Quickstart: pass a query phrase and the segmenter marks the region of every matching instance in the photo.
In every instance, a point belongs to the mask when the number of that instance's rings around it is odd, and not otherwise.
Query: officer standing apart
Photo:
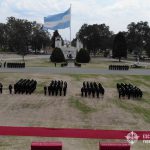
[[[47,86],[45,84],[44,89],[44,95],[48,94],[47,93]]]
[[[6,66],[6,60],[4,63],[4,69]]]
[[[3,88],[3,86],[1,82],[0,84],[0,94],[2,94]]]
[[[11,84],[9,86],[9,93],[12,94],[12,88],[13,88]]]

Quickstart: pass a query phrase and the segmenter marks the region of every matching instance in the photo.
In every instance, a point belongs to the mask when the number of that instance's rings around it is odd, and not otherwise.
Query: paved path
[[[8,73],[6,72],[15,73],[40,73],[57,74],[111,74],[120,75],[118,74],[125,75],[150,75],[150,68],[149,70],[147,69],[131,69],[127,71],[122,71],[112,70],[104,69],[88,68],[74,68],[70,67],[70,68],[65,67],[65,68],[44,67],[28,67],[23,69],[19,68],[21,69],[16,69],[0,68],[0,72],[4,72]]]

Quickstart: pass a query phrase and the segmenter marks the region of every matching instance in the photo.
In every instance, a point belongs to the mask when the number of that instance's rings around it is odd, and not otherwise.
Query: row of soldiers
[[[32,94],[35,90],[37,85],[37,81],[32,79],[33,80],[25,79],[20,79],[14,86],[14,93],[17,94],[17,93],[20,94],[25,94],[23,93],[28,94]]]
[[[101,83],[91,82],[85,82],[84,80],[83,85],[83,87],[81,89],[81,94],[82,98],[84,95],[85,97],[93,95],[91,96],[94,98],[96,94],[97,98],[99,98],[100,94],[103,96],[105,92],[105,90],[103,86],[102,87]]]
[[[50,97],[50,95],[55,96],[53,95],[58,96],[56,95],[62,96],[62,95],[66,96],[67,90],[67,82],[65,81],[60,80],[62,81],[58,80],[59,81],[54,80],[56,81],[52,80],[49,85],[50,86],[44,86],[44,94],[47,95],[47,93]]]
[[[9,93],[12,94],[12,92],[13,86],[10,84],[9,83],[8,90],[9,88]],[[3,92],[3,85],[4,84],[0,83],[0,94],[4,93]]]
[[[7,68],[25,68],[25,63],[18,63],[12,62],[14,63],[7,63]]]
[[[130,84],[122,83],[117,83],[117,89],[119,94],[119,98],[124,97],[128,97],[129,100],[131,97],[134,98],[142,98],[143,94],[143,92],[141,91],[142,90],[137,87],[129,83]]]
[[[109,70],[129,70],[129,66],[127,65],[109,65]]]

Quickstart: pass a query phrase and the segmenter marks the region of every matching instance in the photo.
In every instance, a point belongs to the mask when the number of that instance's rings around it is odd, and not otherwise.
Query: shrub
[[[118,58],[119,60],[120,61],[122,57],[127,58],[127,45],[126,40],[123,34],[124,33],[119,32],[115,37],[113,45],[113,49],[112,54],[113,54],[113,58]]]
[[[50,57],[51,62],[57,63],[64,62],[65,62],[65,58],[63,53],[61,49],[59,48],[55,48],[52,53]]]
[[[77,53],[76,58],[76,62],[81,63],[89,63],[90,59],[90,56],[88,51],[84,49],[79,49],[81,50]]]

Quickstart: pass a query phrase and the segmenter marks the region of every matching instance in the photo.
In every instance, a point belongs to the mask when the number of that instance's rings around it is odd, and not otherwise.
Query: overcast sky
[[[31,21],[36,21],[40,23],[43,23],[43,17],[50,15],[59,13],[63,12],[69,8],[71,2],[72,6],[72,38],[74,38],[76,33],[84,23],[90,24],[94,24],[95,23],[100,24],[104,23],[110,27],[110,30],[114,31],[116,33],[119,31],[126,31],[127,29],[127,25],[132,22],[142,21],[146,21],[150,22],[150,0],[0,0],[0,22],[1,22],[5,23],[7,17],[14,16],[18,18],[27,19]],[[64,39],[69,39],[69,29],[67,29],[59,31],[62,35]],[[53,32],[52,30],[51,33]]]

